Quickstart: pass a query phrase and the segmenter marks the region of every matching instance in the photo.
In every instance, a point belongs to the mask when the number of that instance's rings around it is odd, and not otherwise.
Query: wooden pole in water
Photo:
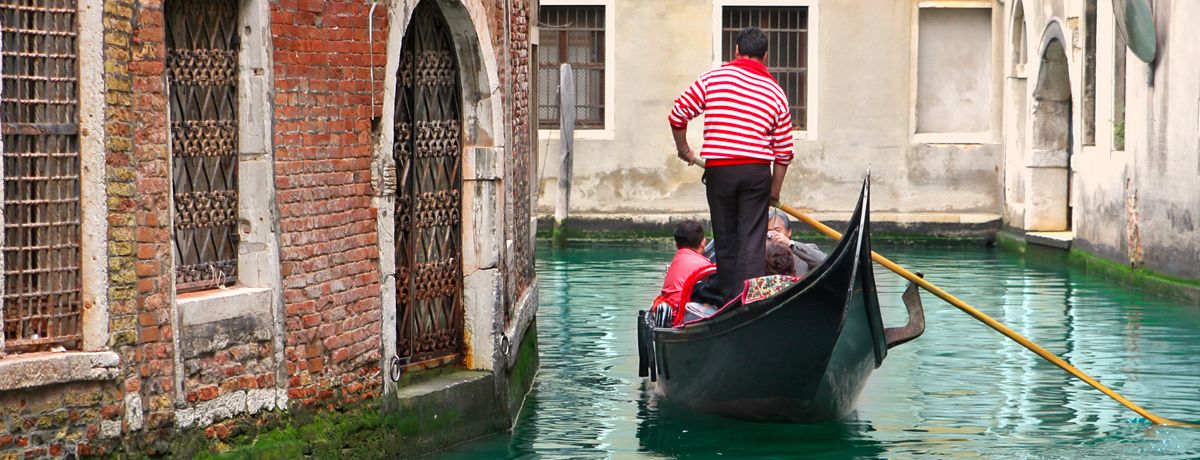
[[[1132,402],[1037,344],[963,301],[943,290],[929,281],[918,276],[881,255],[872,251],[872,260],[912,282],[997,331],[1077,378],[1087,383],[1123,405],[1156,424],[1168,426],[1200,428],[1200,424],[1178,421],[1158,416]],[[826,235],[838,241],[843,237],[840,233],[817,220],[783,203],[775,203],[775,206]]]
[[[569,64],[562,64],[560,68],[559,102],[560,140],[561,151],[560,162],[560,171],[558,177],[557,197],[555,205],[554,218],[552,237],[556,244],[565,243],[569,210],[569,202],[573,170],[573,134],[576,116],[576,94],[572,68]]]

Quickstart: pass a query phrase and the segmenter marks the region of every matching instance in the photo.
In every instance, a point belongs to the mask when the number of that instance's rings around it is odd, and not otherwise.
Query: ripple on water
[[[601,457],[700,458],[753,456],[785,458],[894,458],[936,456],[963,456],[993,458],[1105,458],[1121,457],[1200,458],[1200,430],[1157,427],[931,295],[923,294],[928,332],[916,341],[893,350],[872,377],[851,420],[817,425],[755,424],[696,413],[655,399],[637,375],[635,316],[656,294],[672,252],[668,245],[579,244],[556,250],[539,248],[538,270],[541,300],[538,323],[542,368],[513,433],[466,444],[443,454],[448,457],[486,457],[592,458]],[[923,271],[929,279],[1161,416],[1200,421],[1200,308],[1120,287],[1081,272],[983,248],[927,248],[883,246],[877,249],[907,267]],[[876,275],[886,324],[901,324],[906,317],[899,298],[904,281],[876,266]]]

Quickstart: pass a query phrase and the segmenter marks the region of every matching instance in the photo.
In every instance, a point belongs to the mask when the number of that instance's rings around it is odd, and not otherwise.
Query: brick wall
[[[166,56],[162,2],[157,0],[139,0],[135,4],[133,39],[129,66],[133,95],[133,143],[131,165],[135,171],[134,238],[136,242],[135,266],[138,315],[138,345],[135,358],[137,376],[141,382],[141,400],[144,411],[145,429],[149,431],[168,429],[174,426],[174,352],[170,292],[172,280],[171,265],[163,262],[172,259],[172,237],[170,209],[170,174],[168,110],[164,72]]]
[[[377,8],[375,18],[376,85],[372,88],[369,81],[368,2],[357,1],[282,0],[272,5],[271,23],[274,47],[276,188],[281,230],[280,243],[286,317],[286,353],[290,400],[309,405],[330,399],[336,387],[347,401],[377,395],[381,389],[379,368],[381,315],[376,219],[371,203],[372,116],[379,116],[379,104],[370,108],[371,90],[381,100],[387,29],[385,8]]]
[[[141,379],[136,365],[138,353],[137,348],[138,301],[136,294],[136,254],[129,249],[135,245],[136,205],[133,196],[136,186],[137,171],[132,156],[134,126],[133,117],[133,96],[129,65],[132,53],[133,0],[110,0],[105,2],[103,17],[104,28],[105,116],[109,258],[109,282],[108,289],[110,346],[119,354],[122,363],[116,396],[125,431],[141,428],[143,418],[140,405]],[[108,449],[100,445],[92,449],[81,449],[81,455],[90,450],[100,453]],[[131,407],[125,407],[125,401],[132,401]]]

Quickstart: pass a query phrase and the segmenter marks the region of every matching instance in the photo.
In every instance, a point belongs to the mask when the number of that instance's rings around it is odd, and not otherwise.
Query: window
[[[920,8],[918,18],[916,133],[982,133],[990,130],[992,113],[991,26],[991,10],[987,8]]]
[[[574,75],[576,90],[576,128],[604,128],[605,112],[605,12],[603,6],[563,6],[541,5],[539,16],[540,41],[538,53],[538,80],[540,84],[538,90],[538,126],[544,129],[558,129],[559,123],[558,90],[561,64],[570,64]]]
[[[46,0],[38,2],[4,2],[0,7],[3,59],[0,111],[2,115],[2,157],[3,233],[2,250],[3,304],[0,310],[0,353],[40,351],[58,347],[75,350],[82,347],[81,254],[81,203],[77,18],[75,0]]]
[[[1113,28],[1118,32],[1114,34],[1113,103],[1112,121],[1113,125],[1113,150],[1120,151],[1125,150],[1126,98],[1126,67],[1127,45],[1124,32],[1117,23]]]
[[[236,283],[238,262],[238,51],[239,47],[237,7],[236,0],[185,0],[168,2],[165,8],[166,48],[166,70],[169,94],[174,214],[173,225],[176,260],[176,290],[180,292],[209,289]]]
[[[1016,77],[1024,77],[1024,69],[1028,59],[1027,58],[1028,53],[1023,2],[1017,2],[1014,7],[1013,20],[1013,26],[1011,40],[1012,49],[1011,64],[1011,76]]]
[[[1096,104],[1097,30],[1097,0],[1087,0],[1085,4],[1085,48],[1083,101],[1082,105],[1083,117],[1082,130],[1083,140],[1082,145],[1095,145]]]
[[[794,129],[806,130],[808,126],[808,90],[809,8],[805,6],[766,7],[724,6],[721,12],[721,58],[724,63],[733,59],[736,37],[741,30],[748,27],[759,27],[767,35],[769,46],[767,66],[787,95]]]

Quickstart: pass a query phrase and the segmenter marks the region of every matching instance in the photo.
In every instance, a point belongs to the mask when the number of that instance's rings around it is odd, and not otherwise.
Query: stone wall
[[[104,444],[111,444],[120,433],[122,422],[122,407],[117,398],[117,391],[111,385],[86,382],[57,386],[52,392],[37,388],[0,393],[0,458],[62,458],[71,453],[81,456],[99,455],[109,451]]]

